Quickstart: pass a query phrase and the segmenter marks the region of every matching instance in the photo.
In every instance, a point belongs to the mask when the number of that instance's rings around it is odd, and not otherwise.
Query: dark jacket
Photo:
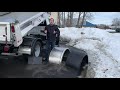
[[[60,33],[60,32],[57,25],[47,25],[45,28],[46,31],[47,29],[47,40],[52,41],[56,41],[56,35],[57,33],[59,37]],[[55,34],[52,32],[56,31],[56,33]]]

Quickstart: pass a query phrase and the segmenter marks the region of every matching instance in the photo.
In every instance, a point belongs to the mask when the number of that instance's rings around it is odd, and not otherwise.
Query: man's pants
[[[46,46],[46,56],[45,54],[46,61],[48,61],[49,55],[51,51],[54,47],[55,45],[55,41],[48,41],[47,39]]]
[[[56,45],[60,46],[59,45],[59,38],[56,38]]]

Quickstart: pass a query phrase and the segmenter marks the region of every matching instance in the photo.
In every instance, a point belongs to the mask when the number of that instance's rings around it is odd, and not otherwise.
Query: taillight
[[[5,46],[4,47],[4,52],[8,52],[9,50],[9,46],[7,45]]]
[[[15,30],[15,29],[13,25],[11,26],[11,30],[14,34]]]

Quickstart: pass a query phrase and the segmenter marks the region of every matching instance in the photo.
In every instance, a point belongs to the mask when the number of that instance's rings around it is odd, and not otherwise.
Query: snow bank
[[[120,41],[120,36],[119,32],[118,34],[109,33],[108,31],[111,31],[109,30],[110,29],[106,30],[95,28],[75,28],[73,27],[69,28],[65,27],[67,28],[60,28],[61,32],[61,40],[70,42],[67,44],[77,48],[85,50],[88,54],[90,64],[91,62],[90,66],[93,70],[95,73],[94,77],[99,78],[111,78],[109,77],[115,78],[120,77],[120,54],[119,56],[120,48],[119,49]]]

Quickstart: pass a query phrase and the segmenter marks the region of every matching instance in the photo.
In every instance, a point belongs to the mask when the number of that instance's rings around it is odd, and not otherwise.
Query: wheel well
[[[83,59],[80,66],[80,71],[82,71],[84,66],[87,64],[88,64],[88,56],[86,55]]]
[[[88,67],[88,56],[87,55],[85,56],[84,57],[81,63],[80,68],[78,71],[77,76],[81,76],[85,78],[86,76],[87,71]]]
[[[42,44],[40,45],[43,46],[42,40],[40,39],[36,40],[38,41]]]
[[[66,62],[67,59],[69,54],[70,54],[70,52],[68,48],[64,53],[63,55],[62,62]]]

